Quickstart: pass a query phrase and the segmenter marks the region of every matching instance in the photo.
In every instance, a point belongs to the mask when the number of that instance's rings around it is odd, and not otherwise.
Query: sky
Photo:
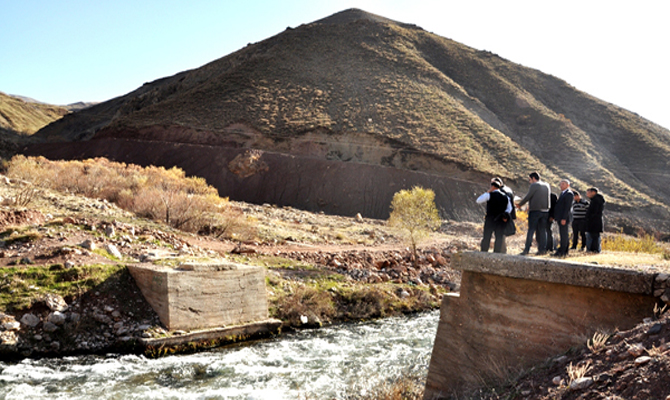
[[[670,25],[668,21],[670,2],[663,0],[622,1],[618,0],[543,1],[539,0],[414,0],[410,1],[270,0],[58,0],[0,0],[0,91],[54,104],[68,104],[80,101],[104,101],[127,93],[147,82],[201,66],[246,46],[282,32],[287,28],[309,23],[349,8],[357,8],[395,20],[417,25],[426,30],[477,49],[490,51],[506,59],[560,78],[580,90],[634,112],[666,128],[670,128],[670,112],[666,98],[670,92]]]

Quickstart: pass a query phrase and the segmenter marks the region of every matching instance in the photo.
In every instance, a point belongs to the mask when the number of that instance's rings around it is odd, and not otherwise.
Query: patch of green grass
[[[55,264],[50,266],[9,267],[3,268],[0,277],[0,310],[9,310],[14,309],[19,310],[29,308],[34,302],[40,300],[46,293],[53,293],[58,294],[65,298],[75,296],[87,291],[103,282],[112,275],[125,268],[125,266],[119,265],[98,264],[79,266],[64,270],[61,265]]]
[[[16,243],[23,243],[36,241],[42,238],[44,236],[39,232],[35,231],[31,229],[23,230],[12,229],[8,229],[0,234],[0,239],[4,240],[6,245],[10,245]]]

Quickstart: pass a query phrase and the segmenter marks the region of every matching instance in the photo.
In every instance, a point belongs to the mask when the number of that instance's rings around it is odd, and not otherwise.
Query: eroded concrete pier
[[[452,265],[462,271],[460,296],[444,296],[438,328],[427,379],[424,399],[431,400],[461,395],[488,382],[502,379],[509,372],[534,365],[577,345],[582,346],[597,331],[611,332],[617,329],[629,329],[653,314],[656,299],[653,295],[655,273],[549,259],[479,253],[462,253],[452,258]]]
[[[129,270],[145,298],[156,312],[164,325],[170,330],[188,330],[214,328],[268,320],[268,305],[265,284],[265,272],[263,268],[227,262],[217,263],[186,263],[174,268],[149,264],[129,265]]]

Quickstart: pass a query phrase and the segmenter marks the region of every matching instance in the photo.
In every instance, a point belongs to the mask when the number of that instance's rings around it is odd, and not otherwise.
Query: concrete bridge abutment
[[[510,373],[536,364],[576,346],[582,346],[597,331],[610,332],[632,328],[653,314],[657,300],[654,296],[655,273],[551,259],[480,253],[462,253],[452,258],[453,267],[462,270],[461,295],[445,296],[442,303],[440,319],[427,379],[424,399],[428,400],[460,396],[491,382],[499,381]]]

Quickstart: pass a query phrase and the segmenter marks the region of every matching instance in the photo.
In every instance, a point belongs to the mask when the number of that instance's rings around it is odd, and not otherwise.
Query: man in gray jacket
[[[523,252],[519,255],[528,255],[532,242],[534,233],[536,235],[538,244],[538,255],[542,255],[546,253],[546,242],[547,238],[546,233],[550,203],[550,186],[541,180],[540,175],[536,172],[532,172],[529,176],[530,185],[529,190],[525,197],[519,203],[519,208],[528,202],[528,231],[525,246]]]

